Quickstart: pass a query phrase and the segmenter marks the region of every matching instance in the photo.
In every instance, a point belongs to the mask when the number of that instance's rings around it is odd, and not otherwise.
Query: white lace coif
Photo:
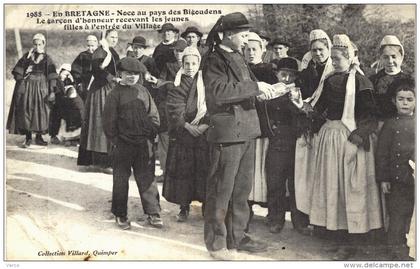
[[[312,96],[304,100],[305,102],[309,103],[314,107],[318,100],[322,92],[325,79],[331,74],[334,70],[330,56],[332,45],[331,41],[329,37],[326,33],[326,32],[320,29],[314,29],[316,30],[312,30],[309,36],[310,38],[310,42],[312,43],[313,41],[325,39],[327,41],[328,45],[328,58],[324,68],[323,74],[321,76],[320,81],[317,88],[312,95]],[[302,59],[302,69],[306,68],[308,63],[312,60],[312,54],[310,51],[306,54],[305,55],[303,61]],[[304,63],[306,63],[306,66],[303,64]]]
[[[356,129],[355,115],[354,111],[355,105],[356,85],[355,78],[356,72],[363,74],[359,67],[359,61],[355,56],[354,47],[348,36],[343,34],[333,36],[333,47],[338,48],[343,48],[348,51],[349,59],[351,64],[348,72],[349,74],[346,85],[346,90],[345,101],[341,120],[345,126],[349,129],[350,133]]]
[[[385,35],[380,44],[380,47],[391,45],[389,46],[399,46],[401,48],[402,52],[402,57],[404,57],[404,48],[400,41],[396,36],[392,35]]]

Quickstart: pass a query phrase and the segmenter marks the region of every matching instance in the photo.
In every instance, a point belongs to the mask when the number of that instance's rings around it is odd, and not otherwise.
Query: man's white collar
[[[162,41],[162,44],[167,45],[171,44],[175,42],[175,39],[168,41]]]
[[[223,45],[224,44],[219,44],[219,47],[224,50],[228,52],[234,52],[232,49],[227,46]]]

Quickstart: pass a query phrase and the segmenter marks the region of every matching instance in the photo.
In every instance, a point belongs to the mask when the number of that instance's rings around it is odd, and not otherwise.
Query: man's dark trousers
[[[254,171],[255,153],[255,140],[251,140],[245,142],[216,144],[218,143],[210,143],[210,149],[211,159],[209,175],[207,185],[205,216],[205,226],[204,233],[206,247],[210,251],[216,251],[225,248],[231,249],[237,248],[240,242],[244,237],[244,231],[246,227],[249,216],[249,208],[247,200],[251,190]]]
[[[153,155],[149,153],[149,148],[146,140],[141,145],[130,144],[118,139],[118,141],[111,150],[111,155],[113,166],[113,181],[112,204],[112,213],[118,217],[123,217],[127,216],[127,207],[129,184],[129,178],[131,174],[131,168],[133,168],[134,177],[139,191],[144,213],[150,215],[159,214],[160,210],[159,199],[159,195],[156,183],[154,180],[155,164],[155,160]]]

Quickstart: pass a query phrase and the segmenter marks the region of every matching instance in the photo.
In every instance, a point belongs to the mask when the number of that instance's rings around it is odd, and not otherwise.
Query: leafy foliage
[[[286,38],[293,46],[290,50],[290,55],[299,58],[303,56],[309,48],[309,34],[311,30],[319,28],[324,30],[331,38],[335,34],[343,33],[348,35],[353,42],[359,47],[359,59],[369,75],[375,71],[369,69],[370,65],[378,59],[379,47],[380,41],[384,36],[389,34],[396,35],[400,40],[404,46],[405,52],[405,56],[402,68],[406,73],[413,73],[415,69],[415,40],[416,36],[415,27],[415,21],[411,20],[403,22],[399,19],[388,15],[386,10],[381,9],[379,5],[366,11],[366,5],[315,5],[303,4],[285,5],[263,4],[261,15],[253,9],[250,9],[249,16],[254,24],[259,28],[267,31],[272,36],[278,36]],[[263,19],[258,17],[263,15]]]

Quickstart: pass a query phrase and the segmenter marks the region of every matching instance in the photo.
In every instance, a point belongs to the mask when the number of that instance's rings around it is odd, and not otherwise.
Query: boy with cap
[[[86,39],[86,44],[87,50],[80,53],[73,62],[71,66],[71,73],[74,79],[74,84],[75,84],[79,94],[85,102],[87,94],[88,89],[87,89],[92,77],[92,57],[93,53],[98,47],[98,41],[96,35],[88,35]]]
[[[179,30],[171,23],[164,23],[158,33],[162,34],[162,41],[155,49],[152,56],[157,66],[159,74],[163,69],[167,62],[172,62],[176,61],[176,60],[171,49],[173,47],[176,40],[176,33],[179,33]]]
[[[148,215],[148,222],[155,227],[160,228],[164,225],[159,214],[160,210],[159,195],[156,183],[154,179],[155,163],[151,145],[156,135],[159,124],[159,117],[156,106],[147,90],[138,82],[146,72],[145,66],[135,59],[127,56],[119,62],[118,69],[121,74],[121,80],[107,96],[102,119],[103,123],[104,133],[111,142],[112,147],[109,153],[112,160],[113,172],[112,212],[116,218],[117,225],[123,229],[130,229],[130,223],[127,218],[127,207],[129,180],[132,168],[139,191],[144,212]]]
[[[295,229],[303,233],[304,229],[303,216],[296,208],[294,185],[295,150],[297,137],[294,121],[294,115],[297,111],[293,104],[290,100],[288,95],[284,95],[267,102],[267,109],[270,126],[273,135],[269,137],[269,145],[266,160],[268,216],[269,229],[271,233],[280,233],[284,226],[287,207],[286,184],[289,191],[289,202],[292,222]],[[274,72],[278,82],[291,86],[295,81],[299,73],[298,68],[298,62],[293,58],[287,57],[280,59],[276,59],[272,61]]]
[[[203,77],[206,88],[206,100],[210,121],[207,138],[210,146],[210,170],[207,183],[204,236],[206,246],[212,257],[226,260],[235,258],[233,248],[241,251],[258,252],[265,251],[268,246],[264,243],[256,241],[245,235],[245,230],[249,216],[249,209],[247,200],[251,190],[254,170],[255,146],[255,138],[260,135],[260,129],[258,117],[255,107],[255,97],[268,99],[275,94],[275,89],[270,85],[264,82],[257,82],[255,77],[250,70],[241,53],[247,42],[247,34],[250,26],[245,16],[239,12],[234,12],[221,17],[209,33],[207,44],[209,44],[209,54],[203,65]],[[220,41],[219,32],[223,32],[223,39]]]

